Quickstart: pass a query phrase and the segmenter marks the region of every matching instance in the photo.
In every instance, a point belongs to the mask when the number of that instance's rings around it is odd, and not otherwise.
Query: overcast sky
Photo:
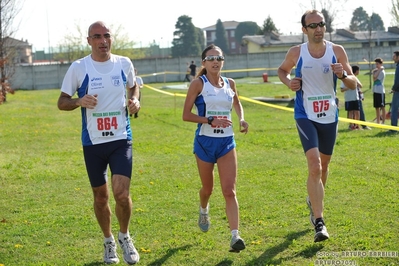
[[[162,47],[171,46],[176,23],[179,17],[183,15],[190,16],[195,27],[204,28],[216,24],[217,20],[226,21],[234,20],[238,22],[255,21],[260,27],[269,15],[282,34],[301,33],[300,18],[304,11],[311,8],[311,0],[268,0],[259,2],[258,0],[235,1],[225,0],[210,1],[156,0],[70,0],[66,1],[52,0],[19,0],[24,2],[23,8],[14,22],[19,25],[15,38],[26,40],[33,45],[34,50],[47,50],[49,46],[55,47],[61,43],[65,34],[75,34],[77,25],[86,32],[89,25],[94,21],[101,20],[110,25],[122,26],[124,32],[135,42],[137,47],[145,47],[154,42]],[[353,11],[361,5],[370,16],[374,12],[379,14],[383,20],[386,28],[391,25],[392,16],[390,14],[391,0],[366,1],[348,0],[344,7],[337,6],[335,10],[346,10],[338,12],[334,21],[335,28],[348,28]],[[337,5],[337,0],[332,4]]]

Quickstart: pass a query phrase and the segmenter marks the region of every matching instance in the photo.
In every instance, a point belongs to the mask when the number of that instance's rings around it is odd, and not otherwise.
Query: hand
[[[331,64],[331,68],[333,72],[338,78],[342,78],[344,69],[341,63],[334,63],[336,64]]]
[[[247,134],[248,133],[248,129],[249,125],[248,124],[245,120],[241,120],[240,123],[240,132],[243,133]]]
[[[97,94],[93,95],[86,95],[78,100],[77,104],[81,106],[82,107],[90,109],[94,109],[96,107],[97,103]]]
[[[298,77],[296,77],[292,79],[289,84],[289,88],[293,91],[297,91],[301,89],[302,85],[302,78]]]
[[[140,103],[134,96],[132,99],[129,99],[128,104],[129,113],[133,114],[137,113],[140,109],[141,108]]]

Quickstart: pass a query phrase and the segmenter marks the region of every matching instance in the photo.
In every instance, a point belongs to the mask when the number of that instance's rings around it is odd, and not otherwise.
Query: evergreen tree
[[[220,47],[225,54],[229,54],[229,50],[228,41],[226,36],[226,32],[224,27],[223,24],[220,19],[218,19],[216,25],[216,38],[214,42],[215,45]]]
[[[237,42],[237,43],[241,43],[242,39],[243,36],[248,35],[255,35],[259,33],[260,32],[260,28],[257,24],[256,22],[246,21],[247,22],[242,22],[238,24],[235,30],[235,38]]]
[[[350,27],[349,27],[351,31],[365,31],[369,30],[369,17],[367,13],[363,8],[364,7],[359,7],[353,11],[353,16],[350,23]]]
[[[199,40],[198,32],[192,22],[192,18],[188,16],[184,15],[179,17],[175,25],[174,38],[172,42],[171,53],[172,51],[172,57],[189,56],[197,56],[201,54],[201,46]]]
[[[265,20],[261,29],[259,33],[260,35],[264,35],[265,33],[269,33],[273,31],[277,33],[279,33],[279,31],[276,27],[273,21],[269,15]]]

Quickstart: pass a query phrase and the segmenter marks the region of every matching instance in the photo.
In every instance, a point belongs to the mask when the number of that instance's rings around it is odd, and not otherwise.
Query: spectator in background
[[[345,109],[347,112],[347,117],[350,119],[355,120],[359,120],[360,118],[359,94],[357,88],[353,89],[351,89],[345,86],[345,85],[341,80],[341,92],[344,92],[345,104]],[[349,127],[351,130],[355,130],[360,129],[359,124],[354,123],[350,123]],[[352,71],[355,76],[355,72],[353,70],[357,67],[357,71],[359,71],[359,68],[356,66],[352,66]]]
[[[391,90],[392,95],[391,108],[391,125],[393,126],[397,126],[398,122],[399,102],[399,50],[398,50],[393,53],[393,60],[396,64],[395,72],[394,83]],[[396,132],[398,131],[392,130],[389,131],[392,132]]]
[[[359,105],[360,117],[360,121],[366,121],[364,110],[363,108],[364,94],[362,90],[363,87],[362,84],[357,77],[360,73],[360,67],[356,65],[355,65],[353,66],[352,67],[352,71],[356,77],[357,81],[357,88],[359,99]],[[371,128],[366,125],[362,125],[362,128],[366,130],[371,130]]]
[[[196,75],[196,66],[194,61],[191,61],[191,64],[189,65],[190,71],[190,81],[194,80],[194,79]]]
[[[190,75],[191,71],[190,67],[190,63],[187,62],[187,67],[185,77],[183,81],[183,82],[188,81],[186,82],[191,82]]]
[[[141,104],[142,90],[144,84],[143,79],[139,76],[137,76],[138,73],[137,68],[135,68],[136,82],[137,85],[139,90],[139,97],[138,99]],[[137,118],[138,116],[139,111],[138,111],[134,114],[134,118]],[[131,114],[130,115],[131,117]]]
[[[376,120],[377,124],[381,124],[380,123],[384,124],[385,122],[385,117],[386,113],[385,108],[385,91],[384,84],[385,76],[385,72],[383,64],[383,60],[381,58],[377,58],[374,60],[376,67],[372,70],[373,82],[373,105],[375,109],[376,113]]]

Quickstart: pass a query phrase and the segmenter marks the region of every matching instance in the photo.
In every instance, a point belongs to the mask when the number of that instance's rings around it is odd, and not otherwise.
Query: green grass
[[[134,204],[130,230],[141,256],[140,265],[314,265],[317,259],[331,259],[345,251],[398,251],[399,224],[398,220],[399,206],[397,163],[398,159],[399,135],[388,134],[386,129],[373,128],[369,131],[349,131],[347,123],[340,122],[338,138],[330,168],[330,176],[326,187],[325,218],[331,238],[323,243],[313,243],[313,232],[308,220],[308,210],[305,202],[307,167],[294,123],[292,112],[243,101],[247,121],[251,125],[248,135],[236,134],[239,168],[237,191],[240,208],[240,231],[247,244],[247,249],[238,254],[228,252],[230,237],[218,177],[210,203],[212,224],[209,233],[202,233],[197,226],[199,178],[192,151],[195,123],[182,122],[181,115],[184,97],[165,95],[144,87],[141,112],[138,119],[132,119],[134,139],[134,166],[131,193]],[[8,102],[0,106],[0,265],[8,266],[21,265],[102,265],[102,236],[92,209],[92,194],[84,166],[80,138],[80,110],[68,112],[58,110],[56,106],[59,89],[34,91],[20,91],[8,97]],[[280,94],[294,95],[285,86],[272,83],[256,83],[260,80],[237,79],[239,94],[248,97],[262,96],[271,97]],[[361,256],[338,257],[361,265],[399,265],[398,258]],[[364,103],[367,121],[373,119],[372,94],[368,90]],[[386,87],[390,88],[393,78],[387,75]],[[113,232],[117,233],[117,222],[113,215]],[[368,85],[368,77],[362,74],[361,81]],[[163,84],[148,84],[159,89]],[[337,93],[343,104],[343,93]],[[277,77],[270,77],[270,81],[277,81]],[[171,92],[182,93],[179,89]],[[344,110],[340,115],[346,117]]]

